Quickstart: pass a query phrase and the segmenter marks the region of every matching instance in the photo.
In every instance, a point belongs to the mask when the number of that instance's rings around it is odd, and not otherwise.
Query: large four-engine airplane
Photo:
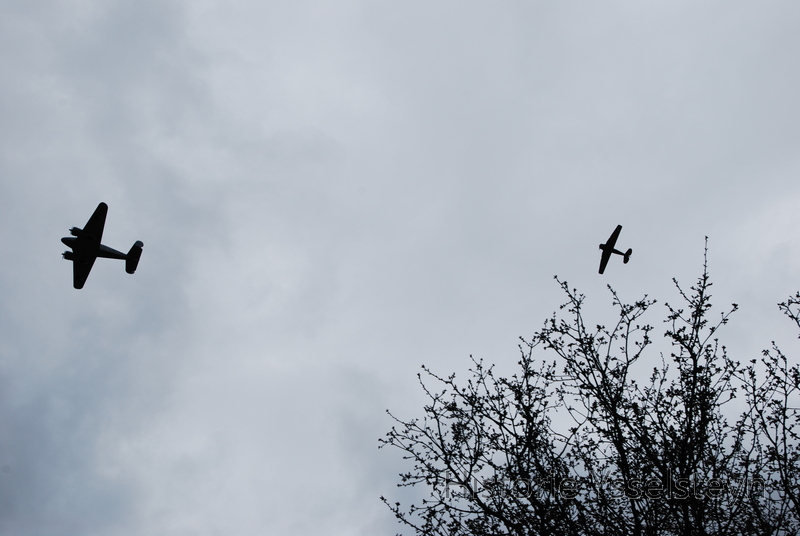
[[[73,250],[63,252],[63,258],[73,262],[73,285],[75,289],[82,289],[85,283],[96,259],[99,257],[125,260],[125,269],[127,273],[133,274],[137,267],[142,251],[143,243],[137,240],[127,254],[123,253],[101,244],[101,240],[108,208],[106,203],[101,202],[96,209],[82,230],[73,226],[70,230],[71,237],[63,237],[60,241]]]
[[[630,248],[624,253],[614,248],[622,228],[619,224],[616,228],[613,232],[606,243],[599,246],[602,251],[599,273],[603,274],[607,264],[612,254],[612,253],[622,255],[624,263],[628,263],[632,252]]]

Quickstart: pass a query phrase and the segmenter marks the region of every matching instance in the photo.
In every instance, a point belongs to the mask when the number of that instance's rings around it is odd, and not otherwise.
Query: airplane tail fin
[[[143,244],[141,241],[136,241],[126,256],[126,265],[125,269],[128,274],[133,274],[137,267],[141,256]]]
[[[629,261],[630,257],[632,253],[632,249],[630,248],[625,252],[624,256],[623,261],[626,265]]]

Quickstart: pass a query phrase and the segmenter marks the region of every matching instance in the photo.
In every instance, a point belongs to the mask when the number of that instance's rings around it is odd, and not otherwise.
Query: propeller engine
[[[73,227],[69,229],[70,234],[73,236],[80,236],[83,231],[82,230],[82,229],[75,227]]]
[[[62,255],[64,260],[70,260],[70,261],[74,260],[74,256],[72,251],[65,251]]]

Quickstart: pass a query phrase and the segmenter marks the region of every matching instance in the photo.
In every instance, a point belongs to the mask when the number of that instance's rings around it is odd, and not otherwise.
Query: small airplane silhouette
[[[614,248],[617,240],[622,229],[622,225],[618,225],[606,243],[599,246],[602,251],[599,273],[603,274],[612,253],[622,255],[624,263],[628,263],[632,252],[630,248],[624,253]]]
[[[73,285],[75,289],[82,289],[97,257],[117,259],[122,259],[126,261],[126,272],[132,274],[136,271],[142,251],[143,243],[137,240],[127,254],[123,253],[101,244],[101,240],[108,208],[106,204],[101,201],[83,229],[72,227],[69,233],[73,236],[61,238],[61,242],[73,250],[63,252],[63,258],[73,262]]]

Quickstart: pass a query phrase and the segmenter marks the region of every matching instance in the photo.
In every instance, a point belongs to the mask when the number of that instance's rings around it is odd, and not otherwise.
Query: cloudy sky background
[[[587,294],[593,313],[610,312],[609,283],[628,301],[645,294],[677,303],[670,279],[691,284],[701,272],[704,236],[710,236],[709,260],[717,303],[743,306],[725,340],[740,359],[750,358],[777,337],[789,351],[798,344],[774,305],[800,288],[800,182],[800,6],[793,2],[435,2],[78,1],[11,1],[0,7],[0,390],[0,533],[19,535],[393,534],[399,527],[377,496],[407,497],[395,488],[401,453],[376,447],[391,425],[386,408],[403,417],[421,416],[422,399],[415,376],[423,363],[444,374],[467,369],[470,354],[512,371],[518,336],[529,336],[562,301],[555,274]],[[71,289],[71,266],[59,258],[68,227],[83,225],[100,200],[110,205],[103,243],[125,251],[137,238],[146,244],[138,272],[128,277],[119,261],[98,261],[83,291]],[[624,226],[619,245],[635,249],[630,265],[613,258],[605,277],[597,275],[598,248],[618,223]],[[658,324],[660,304],[648,319]]]

